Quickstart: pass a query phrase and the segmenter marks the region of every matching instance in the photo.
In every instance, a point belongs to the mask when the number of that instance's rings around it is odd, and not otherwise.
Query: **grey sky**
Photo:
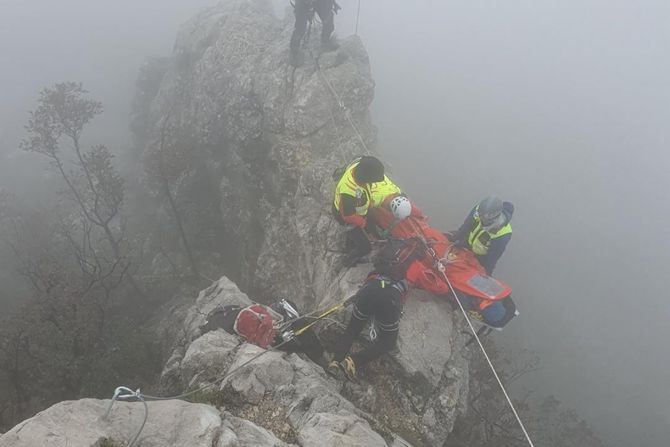
[[[662,225],[670,220],[670,87],[670,1],[581,0],[439,1],[362,0],[359,32],[369,51],[377,89],[373,113],[380,130],[380,150],[392,166],[393,176],[441,227],[455,228],[476,200],[493,192],[515,203],[514,237],[495,274],[513,285],[522,316],[496,337],[512,350],[527,347],[541,354],[544,369],[527,378],[526,384],[576,407],[609,443],[620,447],[668,445],[670,420],[667,345],[670,304],[665,278],[670,259]],[[212,1],[142,0],[0,0],[0,157],[10,152],[13,158],[0,162],[0,186],[8,177],[25,117],[41,87],[60,80],[80,79],[107,106],[107,113],[97,123],[97,133],[111,145],[127,146],[127,111],[137,70],[143,56],[170,54],[178,24]],[[344,9],[335,20],[339,36],[353,33],[357,1],[340,0]],[[289,2],[273,0],[280,11]]]
[[[439,225],[455,227],[476,200],[493,192],[516,203],[515,235],[496,274],[513,285],[522,316],[500,336],[511,349],[524,346],[538,351],[545,368],[526,381],[578,408],[612,445],[668,445],[670,394],[667,388],[667,344],[670,309],[664,271],[670,262],[661,224],[669,219],[670,179],[670,90],[667,83],[670,78],[670,6],[667,2],[577,1],[554,2],[532,0],[504,2],[385,2],[384,8],[372,8],[381,2],[364,2],[360,31],[369,49],[378,86],[375,113],[382,141],[399,179]]]

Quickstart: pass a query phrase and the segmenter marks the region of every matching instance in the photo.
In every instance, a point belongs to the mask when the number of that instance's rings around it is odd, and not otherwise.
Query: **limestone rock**
[[[111,401],[90,399],[83,399],[78,401],[66,401],[55,405],[18,425],[0,437],[0,447],[53,447],[66,445],[70,447],[98,447],[103,440],[109,440],[122,445],[134,437],[142,422],[144,415],[144,406],[140,403],[116,402],[108,419],[103,418]],[[182,446],[201,447],[211,447],[217,436],[222,421],[219,412],[211,406],[180,401],[148,402],[149,413],[146,424],[140,436],[141,446],[146,447]]]
[[[340,446],[363,447],[386,447],[386,442],[366,424],[350,416],[345,416],[316,413],[307,420],[305,425],[300,431],[298,440],[301,445],[305,447],[336,447]]]
[[[289,445],[280,440],[269,431],[261,427],[259,427],[247,420],[235,417],[226,412],[218,442],[215,447],[289,447]]]
[[[229,305],[234,305],[247,306],[251,305],[251,301],[248,296],[240,291],[236,284],[226,277],[222,277],[209,287],[200,292],[194,306],[188,310],[185,320],[177,323],[183,328],[187,339],[191,340],[197,338],[200,334],[200,328],[206,321],[207,316],[210,312],[218,307]]]
[[[343,229],[329,217],[333,170],[374,146],[376,134],[368,111],[375,92],[367,54],[359,38],[354,36],[342,40],[340,49],[321,54],[317,32],[305,44],[306,64],[296,69],[288,64],[288,44],[293,26],[292,16],[285,20],[277,19],[270,0],[226,0],[194,17],[180,29],[171,59],[147,65],[141,75],[134,109],[137,134],[138,145],[150,153],[153,142],[145,136],[158,134],[168,116],[175,135],[187,136],[190,161],[175,189],[176,199],[190,216],[185,222],[189,236],[201,257],[212,250],[235,262],[222,262],[221,268],[245,290],[289,297],[301,305],[313,303],[321,291],[321,278],[329,282],[337,272],[338,254],[327,251]],[[349,118],[356,123],[356,130],[349,125]]]
[[[164,394],[176,394],[215,377],[211,391],[226,402],[229,413],[222,415],[213,407],[175,401],[150,403],[150,418],[142,438],[142,446],[163,445],[213,446],[274,445],[295,442],[302,446],[347,445],[384,446],[394,431],[416,445],[444,445],[459,414],[465,413],[469,380],[468,363],[463,353],[462,321],[443,299],[412,291],[405,306],[397,352],[361,370],[362,385],[345,385],[326,375],[322,368],[296,354],[268,351],[230,377],[225,375],[262,351],[220,330],[201,334],[207,314],[219,306],[269,300],[279,296],[293,299],[303,311],[322,309],[353,295],[372,267],[367,263],[345,270],[340,265],[344,230],[330,215],[334,169],[367,152],[375,153],[376,133],[368,111],[375,92],[368,57],[358,36],[344,38],[336,51],[321,53],[317,31],[304,45],[305,65],[295,69],[288,64],[288,43],[293,26],[290,15],[285,21],[276,18],[270,0],[225,0],[201,13],[181,28],[171,56],[145,66],[134,106],[134,126],[141,158],[149,154],[163,123],[169,121],[171,131],[166,146],[186,147],[186,162],[172,187],[184,219],[185,231],[202,266],[226,274],[197,296],[185,294],[164,310],[158,326],[172,345],[161,379]],[[141,421],[142,404],[117,403],[110,423],[98,421],[106,406],[104,401],[85,400],[58,404],[0,437],[0,446],[56,445],[91,446],[103,438],[127,441]],[[166,272],[169,266],[156,257],[159,252],[180,253],[180,240],[166,248],[158,235],[143,246],[156,273]],[[349,314],[342,312],[332,318],[344,323]],[[156,206],[158,215],[169,215]]]
[[[419,290],[413,290],[405,306],[400,330],[398,348],[399,352],[396,357],[408,374],[421,373],[432,387],[438,384],[447,362],[452,356],[452,347],[453,333],[455,329],[447,317],[453,312],[444,299],[435,299],[427,293]]]
[[[180,366],[181,372],[184,377],[191,377],[190,382],[183,385],[187,386],[199,381],[206,381],[207,378],[216,377],[224,371],[230,355],[236,349],[240,342],[237,337],[220,329],[218,330],[209,332],[200,337],[190,344],[181,362]]]
[[[357,417],[380,414],[385,418],[384,423],[393,428],[402,423],[401,435],[433,445],[442,443],[448,438],[456,419],[467,410],[468,364],[463,354],[464,338],[456,328],[461,322],[445,299],[414,290],[408,294],[401,322],[398,347],[391,362],[384,362],[385,370],[361,371],[363,381],[371,380],[369,385],[347,385],[344,393],[351,401],[342,397],[340,386],[325,374],[322,368],[298,356],[277,352],[265,352],[256,346],[240,342],[236,337],[219,330],[200,336],[196,328],[204,322],[204,316],[215,307],[236,304],[246,305],[252,302],[225,276],[200,294],[183,323],[184,339],[175,350],[163,373],[163,378],[173,377],[173,382],[181,385],[174,392],[205,381],[212,376],[222,377],[227,371],[240,370],[220,383],[221,392],[232,393],[239,402],[250,405],[274,405],[288,410],[286,415],[292,427],[297,430],[316,414],[339,414],[343,411]],[[354,294],[371,268],[370,264],[361,264],[346,271],[327,287],[320,308],[328,307]],[[349,317],[346,311],[332,317],[344,322]],[[333,434],[333,443],[340,439],[341,434]],[[380,373],[387,379],[379,380]],[[250,364],[241,366],[255,357]],[[197,337],[190,342],[188,336]]]

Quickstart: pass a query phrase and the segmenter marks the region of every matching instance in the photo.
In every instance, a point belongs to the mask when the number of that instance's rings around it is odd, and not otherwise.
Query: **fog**
[[[541,355],[543,370],[525,379],[525,386],[537,387],[539,393],[553,393],[579,411],[612,446],[668,446],[669,411],[667,342],[670,311],[665,278],[670,259],[668,244],[658,230],[669,217],[670,181],[670,90],[669,33],[670,7],[667,2],[579,1],[550,2],[529,0],[506,2],[388,2],[382,8],[365,2],[358,30],[368,45],[377,86],[375,117],[380,129],[382,149],[394,167],[395,175],[440,226],[455,228],[476,200],[493,193],[515,203],[514,236],[495,275],[511,283],[522,315],[499,337],[510,350],[530,347]]]
[[[666,1],[581,0],[443,1],[362,0],[358,30],[368,49],[377,86],[373,114],[379,128],[380,152],[392,168],[392,177],[416,200],[439,228],[455,229],[478,198],[494,193],[515,204],[514,236],[495,274],[512,285],[521,314],[503,333],[493,335],[512,354],[524,348],[535,350],[542,358],[542,369],[524,377],[519,385],[542,395],[552,394],[577,410],[611,446],[661,446],[669,444],[670,402],[668,347],[670,308],[664,270],[670,263],[663,225],[670,220],[670,57],[670,4]],[[17,174],[27,156],[16,149],[27,114],[41,88],[59,80],[81,80],[106,106],[107,112],[95,123],[99,138],[120,150],[129,145],[127,122],[134,79],[144,56],[170,54],[178,24],[212,1],[144,0],[140,1],[30,0],[0,0],[3,12],[0,21],[0,186],[26,187],[40,175],[34,170],[29,177]],[[340,0],[344,9],[336,18],[336,31],[342,38],[354,32],[357,1]],[[280,11],[289,2],[274,1]]]
[[[54,83],[71,80],[82,81],[95,97],[104,103],[105,113],[93,122],[91,131],[98,141],[103,141],[117,152],[131,145],[128,130],[129,114],[134,85],[140,65],[146,56],[165,56],[171,53],[178,27],[205,6],[216,4],[213,0],[164,1],[154,0],[133,1],[129,0],[102,1],[74,0],[0,0],[0,136],[0,185],[5,184],[8,178],[26,188],[30,188],[35,178],[24,175],[24,169],[34,169],[33,157],[18,150],[18,144],[24,136],[23,127],[41,89]]]

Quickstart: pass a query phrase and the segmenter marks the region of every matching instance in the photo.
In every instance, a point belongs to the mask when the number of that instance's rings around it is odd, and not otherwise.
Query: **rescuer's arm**
[[[348,224],[354,225],[358,227],[364,228],[367,222],[365,217],[357,214],[356,211],[356,200],[353,196],[346,194],[341,194],[340,199],[340,215],[343,221]]]

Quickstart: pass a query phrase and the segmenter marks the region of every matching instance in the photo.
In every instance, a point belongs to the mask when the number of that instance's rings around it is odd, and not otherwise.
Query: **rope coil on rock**
[[[129,443],[127,447],[134,447],[146,424],[148,417],[149,409],[144,397],[138,388],[135,392],[129,388],[124,386],[117,387],[111,400],[108,408],[103,418],[107,419],[111,412],[113,405],[116,400],[125,400],[136,399],[142,402],[144,407],[144,415],[142,423],[135,435]],[[125,392],[127,394],[121,394]]]

